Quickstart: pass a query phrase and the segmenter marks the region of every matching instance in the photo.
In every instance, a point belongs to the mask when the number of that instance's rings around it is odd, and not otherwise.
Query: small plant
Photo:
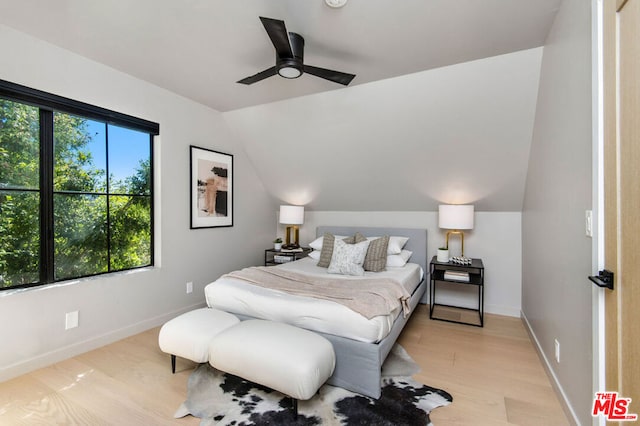
[[[277,238],[272,242],[275,244],[282,243],[282,239],[281,238]]]

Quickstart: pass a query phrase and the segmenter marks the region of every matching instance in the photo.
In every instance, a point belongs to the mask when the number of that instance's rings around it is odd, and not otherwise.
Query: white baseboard
[[[489,304],[485,304],[485,313],[495,314],[500,315],[514,317],[518,318],[521,316],[521,312],[520,308],[498,305]]]
[[[167,313],[132,324],[122,328],[110,331],[104,334],[47,352],[0,369],[0,382],[6,381],[19,376],[81,354],[120,340],[158,326],[183,313],[195,309],[205,307],[206,303],[203,302],[171,312]]]
[[[553,387],[560,400],[563,409],[565,413],[569,418],[573,425],[581,425],[575,411],[567,397],[567,396],[554,371],[549,360],[545,354],[524,312],[521,312],[520,316],[527,331],[534,344],[534,346],[543,364],[543,366],[547,374],[551,381]]]

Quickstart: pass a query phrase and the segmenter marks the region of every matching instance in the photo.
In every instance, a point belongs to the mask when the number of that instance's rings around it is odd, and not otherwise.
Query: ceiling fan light
[[[278,74],[282,77],[290,79],[294,79],[299,77],[302,75],[302,71],[299,68],[290,66],[284,66],[278,69]]]
[[[347,0],[325,0],[326,5],[333,8],[339,8],[344,6],[347,2]]]

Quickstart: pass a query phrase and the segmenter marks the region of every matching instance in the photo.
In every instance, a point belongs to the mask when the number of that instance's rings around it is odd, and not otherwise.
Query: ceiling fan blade
[[[325,79],[347,86],[353,79],[355,75],[327,69],[306,65],[304,65],[304,72]]]
[[[249,85],[255,83],[272,76],[278,74],[275,66],[260,72],[256,74],[245,78],[236,82],[239,83]]]
[[[293,57],[293,54],[287,30],[284,21],[270,18],[260,17],[264,27],[272,42],[279,58],[289,58]]]

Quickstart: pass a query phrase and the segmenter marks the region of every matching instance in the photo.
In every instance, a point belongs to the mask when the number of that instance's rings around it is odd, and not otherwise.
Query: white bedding
[[[388,315],[375,317],[370,320],[346,307],[332,301],[293,295],[252,285],[230,277],[222,277],[205,287],[205,297],[209,306],[229,312],[264,319],[288,323],[299,327],[340,336],[364,342],[378,342],[388,334],[396,318],[401,312],[400,308]],[[369,277],[391,277],[399,281],[411,295],[423,278],[422,268],[416,264],[408,263],[403,267],[389,267],[386,271],[374,273],[366,272],[364,277],[357,277],[337,275],[329,275],[349,280],[360,280]],[[289,269],[310,275],[327,276],[327,269],[316,266],[317,261],[307,257],[301,260],[280,265],[275,267]]]

